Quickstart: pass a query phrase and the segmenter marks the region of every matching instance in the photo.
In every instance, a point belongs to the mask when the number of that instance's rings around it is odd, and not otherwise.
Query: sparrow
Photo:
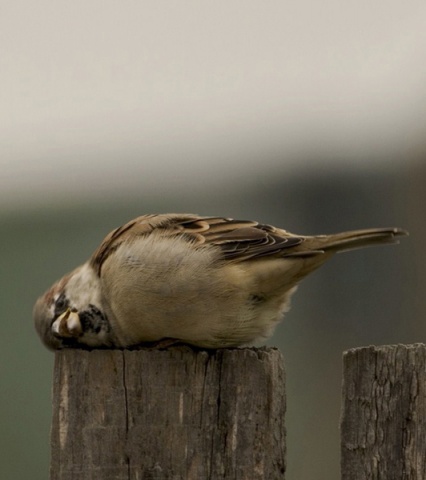
[[[36,302],[33,313],[36,329],[43,343],[52,350],[69,347],[86,348],[122,348],[171,340],[204,348],[236,347],[266,340],[289,307],[290,298],[303,278],[315,270],[336,253],[374,245],[395,243],[408,232],[398,228],[381,228],[358,230],[329,235],[307,236],[293,234],[285,230],[257,222],[218,217],[206,217],[190,214],[152,214],[138,217],[109,233],[88,261],[58,281]]]

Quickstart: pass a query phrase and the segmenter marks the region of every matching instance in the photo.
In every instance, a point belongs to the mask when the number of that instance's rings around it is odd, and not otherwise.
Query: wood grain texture
[[[122,479],[182,480],[225,479],[283,479],[285,468],[285,438],[284,419],[285,407],[284,374],[282,356],[277,349],[228,349],[213,351],[197,351],[187,347],[173,347],[165,350],[144,349],[136,350],[64,350],[56,352],[54,369],[51,476],[51,480]]]
[[[342,480],[426,480],[426,348],[424,344],[357,348],[344,353],[343,403],[341,424]]]

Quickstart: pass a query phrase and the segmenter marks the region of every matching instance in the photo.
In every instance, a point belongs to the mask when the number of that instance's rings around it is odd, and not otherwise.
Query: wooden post
[[[283,479],[285,468],[285,440],[284,417],[285,410],[284,371],[282,357],[278,350],[269,348],[228,349],[213,351],[197,351],[185,346],[159,350],[151,349],[129,350],[98,350],[88,351],[69,349],[55,353],[53,396],[53,418],[51,434],[51,480],[171,479],[175,480],[228,479]]]
[[[426,348],[424,344],[357,348],[344,353],[343,405],[341,425],[342,445],[342,480],[426,480]]]

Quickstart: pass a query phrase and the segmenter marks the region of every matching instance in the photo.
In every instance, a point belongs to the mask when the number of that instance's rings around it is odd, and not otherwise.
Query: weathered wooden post
[[[426,346],[422,344],[356,348],[344,353],[343,392],[343,402],[341,426],[342,480],[426,480]]]
[[[285,408],[284,371],[282,357],[278,350],[269,348],[256,349],[252,348],[209,351],[194,350],[188,347],[173,347],[163,350],[148,349],[132,350],[62,350],[55,354],[53,401],[51,480],[171,479],[175,480],[230,479],[283,479],[285,468],[285,439],[284,418]]]

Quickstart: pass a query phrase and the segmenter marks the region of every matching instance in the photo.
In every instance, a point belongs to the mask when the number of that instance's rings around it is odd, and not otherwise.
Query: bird
[[[45,345],[52,350],[67,348],[129,348],[146,345],[157,346],[179,343],[209,349],[240,347],[266,341],[272,334],[290,305],[290,299],[302,279],[322,265],[336,253],[370,246],[395,243],[409,232],[399,228],[371,228],[326,235],[306,236],[294,234],[273,226],[252,221],[184,214],[152,214],[139,216],[109,233],[88,261],[60,279],[36,301],[33,312],[36,331]]]

